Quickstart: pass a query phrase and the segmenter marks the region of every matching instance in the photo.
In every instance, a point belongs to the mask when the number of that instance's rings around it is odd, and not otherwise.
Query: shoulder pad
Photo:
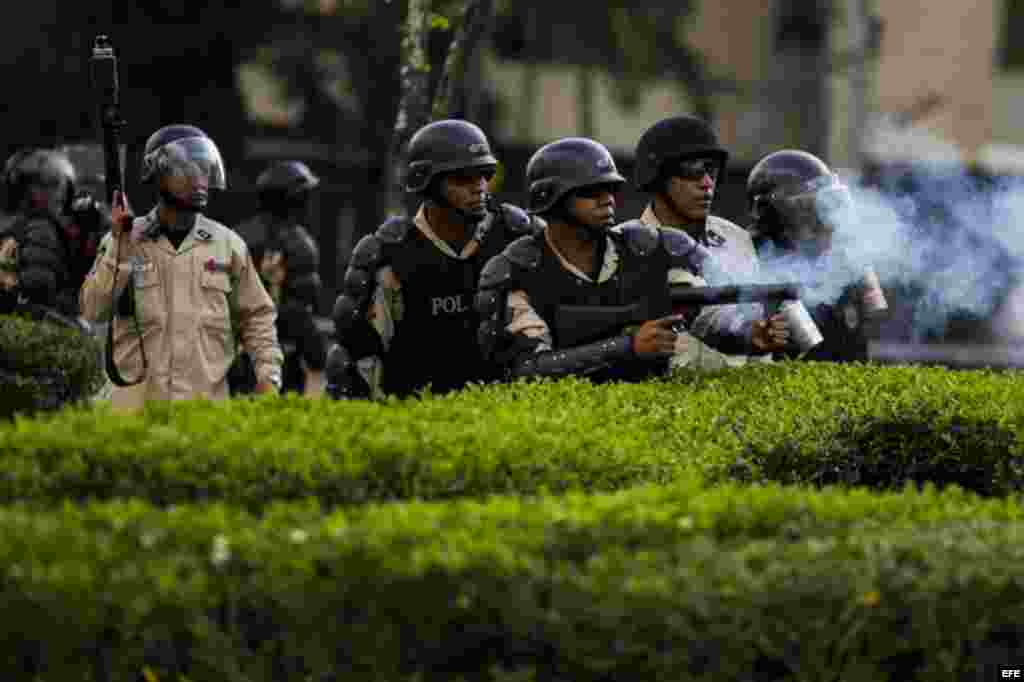
[[[350,257],[349,266],[355,268],[363,270],[375,270],[378,263],[382,262],[383,256],[383,243],[376,233],[363,236],[353,249]]]
[[[674,258],[684,258],[696,249],[699,245],[691,236],[684,231],[675,228],[667,227],[660,228],[661,242],[667,252]]]
[[[350,265],[347,269],[342,282],[342,291],[347,294],[361,301],[367,298],[371,292],[371,288],[374,281],[374,274],[365,269],[354,267]]]
[[[497,289],[506,288],[512,280],[513,276],[513,265],[505,254],[499,254],[489,259],[482,270],[479,283],[480,289]]]
[[[616,226],[615,230],[622,238],[633,252],[641,256],[647,256],[653,253],[659,242],[658,229],[648,225],[638,220],[632,220]]]
[[[525,235],[517,239],[508,245],[502,254],[512,263],[523,268],[531,270],[535,269],[539,266],[542,254],[542,250],[534,235]]]
[[[536,228],[536,224],[529,214],[521,208],[509,203],[502,203],[499,207],[499,211],[504,224],[509,232],[518,235],[525,235],[533,233]]]
[[[376,234],[379,239],[385,244],[395,244],[400,243],[406,239],[414,225],[413,221],[406,217],[392,217],[387,220],[377,229]]]
[[[16,238],[22,240],[27,244],[51,247],[57,244],[60,236],[61,226],[56,222],[40,216],[34,216],[26,219],[24,223],[17,229]]]

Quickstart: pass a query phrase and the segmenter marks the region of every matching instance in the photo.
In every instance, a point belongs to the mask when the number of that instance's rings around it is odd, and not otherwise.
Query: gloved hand
[[[328,353],[324,372],[326,380],[326,392],[332,399],[364,399],[370,397],[370,387],[360,374],[354,362],[346,349],[338,345],[334,345]]]

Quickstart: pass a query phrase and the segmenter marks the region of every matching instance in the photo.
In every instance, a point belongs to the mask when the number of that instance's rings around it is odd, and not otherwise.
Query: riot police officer
[[[486,356],[501,366],[509,377],[585,375],[595,380],[638,379],[663,373],[686,339],[677,332],[683,316],[673,314],[668,284],[668,272],[678,268],[721,285],[727,279],[707,249],[681,230],[660,230],[635,220],[612,228],[615,222],[616,195],[626,183],[607,148],[592,139],[574,137],[558,140],[542,147],[531,157],[526,170],[530,212],[543,218],[545,229],[519,239],[489,261],[482,274],[476,303],[482,319],[479,340]],[[726,324],[716,323],[707,337],[731,350],[747,347],[751,322],[734,315]]]
[[[102,146],[97,144],[73,144],[61,146],[58,151],[68,157],[72,164],[76,175],[74,192],[69,213],[62,221],[71,257],[70,264],[71,281],[68,287],[73,304],[77,310],[78,293],[94,261],[101,238],[111,228],[110,208],[102,198],[105,191],[105,173]]]
[[[236,231],[245,241],[268,290],[277,305],[277,328],[279,341],[285,353],[282,390],[302,392],[312,397],[323,391],[323,373],[327,352],[326,337],[318,331],[314,317],[319,305],[322,287],[319,271],[319,250],[316,241],[302,223],[306,220],[312,192],[319,186],[320,180],[304,163],[297,161],[284,161],[271,164],[258,177],[256,183],[259,213],[237,227]],[[248,356],[243,354],[236,363],[242,374],[247,374]],[[233,386],[236,392],[246,392],[241,387]],[[240,371],[233,366],[232,375],[238,375]]]
[[[187,125],[168,125],[152,133],[145,146],[140,181],[158,185],[159,203],[147,214],[132,220],[124,195],[115,195],[111,232],[104,237],[95,263],[81,290],[82,315],[95,322],[113,318],[111,355],[123,376],[142,379],[138,384],[114,387],[112,403],[117,409],[136,410],[147,400],[172,400],[205,397],[218,400],[228,396],[226,377],[238,340],[253,359],[260,392],[273,393],[280,389],[282,355],[276,339],[274,306],[255,269],[244,241],[229,228],[205,216],[211,189],[226,189],[226,172],[217,146],[201,129]]]
[[[406,396],[430,385],[434,393],[457,389],[472,381],[487,381],[495,376],[493,368],[483,361],[476,342],[478,319],[472,303],[482,266],[518,236],[532,230],[533,223],[523,210],[508,204],[497,205],[489,198],[488,187],[498,164],[485,134],[474,124],[465,120],[447,119],[431,123],[418,130],[409,141],[404,189],[423,200],[414,218],[391,217],[374,232],[362,238],[354,248],[333,313],[337,342],[328,359],[328,392],[335,397]]]
[[[680,115],[662,119],[654,124],[641,135],[635,150],[635,186],[651,198],[639,219],[643,223],[661,229],[681,229],[712,252],[717,260],[736,281],[757,281],[758,261],[751,237],[746,230],[721,217],[711,214],[711,208],[717,186],[726,166],[728,155],[711,126],[696,116]],[[779,347],[771,340],[785,326],[780,317],[767,321],[759,320],[753,328],[753,354],[723,354],[696,338],[688,344],[688,354],[673,363],[678,365],[704,369],[741,365],[751,359],[771,361],[770,351]],[[670,272],[670,281],[674,284],[705,285],[703,280],[684,270]],[[745,304],[747,314],[762,318],[765,309],[757,304]]]
[[[77,317],[77,290],[72,275],[72,251],[62,222],[70,211],[75,193],[75,171],[67,156],[55,150],[32,148],[18,151],[7,160],[4,170],[4,183],[6,192],[5,213],[0,220],[0,312],[10,312],[28,305],[57,310],[66,316]]]
[[[810,360],[839,361],[866,360],[868,341],[878,336],[888,305],[877,276],[869,263],[859,262],[844,242],[854,237],[852,228],[856,220],[851,193],[834,172],[818,157],[801,150],[782,150],[767,155],[756,164],[748,177],[746,193],[752,224],[751,228],[765,267],[785,272],[784,277],[803,280],[811,314],[824,337],[824,342],[803,357]]]

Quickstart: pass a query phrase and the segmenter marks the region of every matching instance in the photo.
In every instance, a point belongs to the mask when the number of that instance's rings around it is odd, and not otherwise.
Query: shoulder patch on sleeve
[[[413,221],[405,217],[392,217],[387,220],[377,229],[376,234],[379,239],[385,244],[395,244],[400,243],[406,239],[414,225]]]
[[[658,245],[659,237],[657,228],[647,225],[639,220],[631,220],[616,226],[615,230],[621,237],[632,251],[638,255],[643,256],[650,255]]]

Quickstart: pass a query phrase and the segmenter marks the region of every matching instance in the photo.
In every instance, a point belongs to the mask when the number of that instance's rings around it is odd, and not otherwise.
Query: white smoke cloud
[[[992,317],[1005,294],[1021,276],[1024,257],[1024,183],[1012,180],[984,182],[961,166],[944,162],[901,165],[894,182],[879,188],[848,181],[855,210],[838,222],[833,255],[812,264],[796,257],[769,252],[762,254],[762,277],[768,281],[798,281],[819,283],[808,291],[805,303],[836,302],[846,287],[856,282],[870,265],[877,272],[885,290],[898,289],[916,303],[904,323],[915,341],[942,331],[955,314],[985,319]],[[1013,309],[1002,313],[999,332],[1024,339],[1024,288]]]

